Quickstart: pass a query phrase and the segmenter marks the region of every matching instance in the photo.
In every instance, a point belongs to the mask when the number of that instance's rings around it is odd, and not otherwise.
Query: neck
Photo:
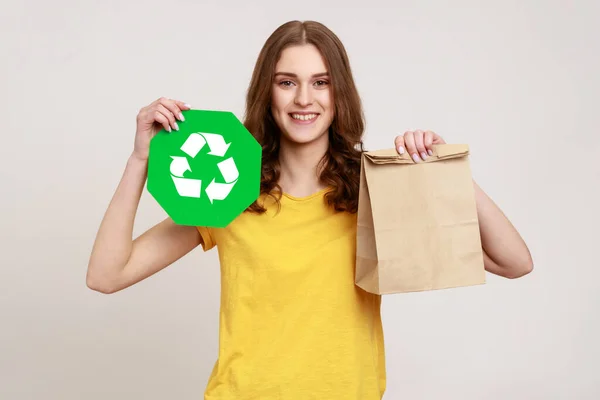
[[[302,197],[310,195],[320,190],[324,189],[326,185],[320,182],[318,164],[327,151],[329,144],[328,135],[324,134],[318,139],[311,143],[301,144],[291,142],[281,138],[279,154],[280,170],[280,175],[279,184],[284,192],[297,197]]]

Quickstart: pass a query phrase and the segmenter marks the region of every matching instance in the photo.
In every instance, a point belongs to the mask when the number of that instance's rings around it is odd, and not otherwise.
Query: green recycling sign
[[[262,150],[259,144],[232,112],[222,111],[195,110],[183,111],[185,121],[178,122],[179,131],[168,132],[163,129],[151,140],[148,167],[148,177],[147,188],[150,193],[176,224],[183,225],[217,227],[225,227],[259,197],[260,189]]]

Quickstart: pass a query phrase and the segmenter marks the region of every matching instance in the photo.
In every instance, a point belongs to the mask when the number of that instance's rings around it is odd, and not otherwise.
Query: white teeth
[[[318,115],[316,114],[310,114],[304,115],[296,114],[292,114],[292,116],[294,119],[301,120],[305,121],[310,120],[316,117]]]

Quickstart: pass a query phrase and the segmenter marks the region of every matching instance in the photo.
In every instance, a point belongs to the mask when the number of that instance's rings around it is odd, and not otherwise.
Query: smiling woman
[[[165,268],[199,245],[206,251],[218,247],[221,266],[221,298],[218,356],[205,391],[205,399],[305,400],[310,398],[329,399],[380,400],[386,388],[385,354],[380,310],[381,296],[363,291],[354,282],[358,198],[363,128],[363,113],[344,47],[335,34],[318,22],[291,21],[280,26],[267,40],[258,57],[247,94],[244,124],[262,146],[261,194],[251,206],[224,228],[179,226],[168,218],[131,241],[134,219],[146,175],[149,141],[161,128],[178,130],[177,121],[184,119],[180,112],[191,107],[182,101],[161,98],[142,109],[138,115],[135,145],[121,182],[101,224],[89,263],[87,281],[90,288],[106,293],[119,291]]]
[[[360,171],[360,157],[363,150],[362,138],[364,127],[364,117],[360,99],[352,74],[347,54],[343,45],[336,35],[320,23],[309,21],[303,23],[293,21],[282,25],[268,38],[258,57],[249,87],[247,99],[246,126],[263,146],[263,161],[262,192],[272,196],[276,201],[283,192],[303,196],[325,188],[332,189],[325,194],[326,201],[338,211],[356,212],[358,205],[358,195]],[[256,201],[249,209],[257,213],[266,210]],[[299,161],[310,168],[289,168]],[[315,182],[308,187],[298,187],[297,182]]]
[[[225,228],[179,226],[167,218],[132,241],[133,224],[146,176],[150,140],[161,128],[178,130],[177,120],[184,120],[180,112],[191,108],[184,102],[163,97],[142,108],[138,115],[134,149],[98,232],[88,267],[87,283],[90,288],[105,293],[114,293],[138,282],[168,266],[199,245],[206,251],[218,246],[221,275],[221,303],[219,319],[219,352],[205,392],[205,399],[303,400],[308,399],[381,400],[387,387],[383,329],[380,312],[381,296],[363,291],[355,283],[358,193],[364,124],[361,103],[343,45],[333,32],[320,23],[292,21],[280,26],[267,40],[258,57],[247,94],[244,124],[262,146],[261,196]],[[487,268],[496,273],[514,277],[527,273],[531,266],[526,246],[490,199],[478,190],[477,196]],[[419,155],[426,158],[432,143],[441,142],[439,134],[408,132],[395,140],[399,151],[407,151],[419,163]]]

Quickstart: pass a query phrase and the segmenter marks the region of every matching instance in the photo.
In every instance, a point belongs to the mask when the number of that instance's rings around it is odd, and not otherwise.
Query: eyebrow
[[[298,77],[297,74],[292,73],[288,72],[278,72],[274,75],[276,76],[281,75],[288,76],[296,78]],[[326,76],[330,74],[327,72],[320,72],[322,73],[313,74],[312,76],[313,78]]]

